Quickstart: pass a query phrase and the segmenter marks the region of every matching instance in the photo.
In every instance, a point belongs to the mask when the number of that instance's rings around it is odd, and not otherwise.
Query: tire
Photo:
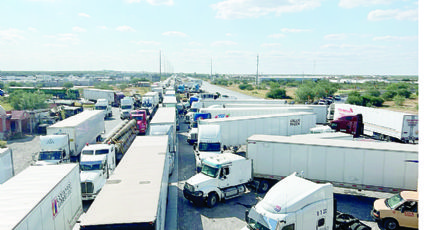
[[[393,230],[398,229],[398,222],[396,220],[392,219],[385,219],[384,222],[384,228],[387,230]]]
[[[213,208],[217,203],[218,201],[218,197],[216,193],[214,192],[213,192],[209,194],[207,200],[207,205],[209,208]]]
[[[270,183],[268,181],[264,180],[263,179],[260,183],[258,190],[259,193],[263,193],[267,192],[270,188]]]

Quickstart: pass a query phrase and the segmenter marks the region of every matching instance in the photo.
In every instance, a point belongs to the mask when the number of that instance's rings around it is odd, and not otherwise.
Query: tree
[[[399,106],[403,106],[403,104],[406,98],[400,95],[397,95],[393,98],[395,105]]]
[[[73,88],[73,86],[74,86],[72,82],[66,82],[63,84],[63,88],[64,87],[68,89]]]
[[[295,92],[296,100],[300,102],[304,102],[306,101],[313,100],[315,96],[314,85],[314,83],[310,82],[309,82],[302,84]]]
[[[267,98],[278,99],[282,99],[287,98],[286,94],[286,90],[282,88],[273,88],[275,89],[271,89],[266,95]]]
[[[24,110],[41,109],[49,107],[46,101],[49,97],[43,93],[36,92],[34,93],[30,93],[22,91],[17,91],[10,94],[9,101],[12,106],[15,110]]]
[[[376,89],[370,89],[366,91],[366,94],[371,96],[378,97],[381,95],[380,91]]]

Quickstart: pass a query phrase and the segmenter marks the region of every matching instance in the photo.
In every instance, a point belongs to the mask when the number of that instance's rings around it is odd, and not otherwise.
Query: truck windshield
[[[133,120],[134,119],[138,121],[143,121],[143,119],[144,121],[143,116],[133,116]]]
[[[61,152],[59,151],[47,151],[43,152],[40,152],[38,159],[41,160],[60,160],[61,158]]]
[[[199,151],[220,151],[220,143],[201,143],[203,142],[199,143]]]
[[[404,203],[404,199],[399,195],[401,194],[396,194],[398,195],[395,195],[385,200],[385,203],[389,208],[394,209],[398,206],[400,205],[398,204]]]
[[[99,149],[98,151],[97,149],[95,155],[104,154],[110,153],[109,152],[109,150],[107,149]]]
[[[80,165],[80,169],[83,171],[98,170],[102,170],[102,162],[100,161],[96,161],[94,162],[81,162]]]
[[[95,106],[95,110],[105,110],[108,108],[105,106]]]
[[[130,105],[123,105],[122,104],[121,109],[126,109],[129,110],[127,109],[132,109],[132,106]]]
[[[253,207],[249,212],[248,216],[246,217],[246,221],[248,225],[249,228],[253,230],[270,230],[269,228],[264,225],[268,225],[267,224],[263,219],[262,215],[257,212]],[[259,222],[261,221],[262,223]]]
[[[92,150],[83,150],[82,153],[84,155],[94,155],[94,151]]]
[[[219,168],[215,168],[205,164],[202,167],[201,173],[202,173],[208,176],[215,178],[217,177],[219,170]]]

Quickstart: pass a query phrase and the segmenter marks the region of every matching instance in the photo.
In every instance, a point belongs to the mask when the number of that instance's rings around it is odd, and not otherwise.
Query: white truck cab
[[[313,229],[322,230],[328,230],[333,229],[334,206],[333,193],[333,187],[331,183],[321,184],[315,183],[299,177],[293,174],[278,182],[272,187],[262,200],[249,210],[246,214],[247,229],[294,230],[309,230]]]
[[[198,136],[197,143],[194,147],[194,151],[196,163],[196,168],[197,172],[200,172],[202,165],[202,160],[207,158],[222,153],[222,148],[221,131],[219,125],[198,125]]]
[[[127,119],[130,117],[130,113],[133,109],[134,111],[134,99],[131,97],[125,97],[121,99],[120,106],[120,118],[123,119]]]
[[[82,195],[82,200],[93,200],[97,195],[100,191],[106,182],[107,178],[109,177],[109,173],[107,161],[107,155],[82,155],[80,163],[80,176]]]
[[[102,110],[104,114],[105,120],[108,117],[112,117],[112,108],[107,99],[98,99],[95,105],[95,110]]]
[[[70,146],[69,139],[68,135],[62,134],[58,135],[52,135],[40,136],[40,151],[36,160],[35,165],[50,165],[63,163],[70,162]]]
[[[209,157],[204,159],[201,172],[193,176],[185,183],[184,190],[184,197],[196,204],[203,204],[205,201],[208,207],[214,207],[218,201],[233,198],[242,195],[248,191],[246,184],[251,181],[252,171],[252,164],[250,160],[232,153],[223,153]]]
[[[81,157],[81,161],[84,155],[106,155],[107,159],[109,174],[112,174],[116,166],[116,154],[115,145],[111,144],[86,144],[82,150]]]

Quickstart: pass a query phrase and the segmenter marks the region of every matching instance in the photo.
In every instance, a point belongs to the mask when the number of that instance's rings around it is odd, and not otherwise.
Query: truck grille
[[[93,183],[91,182],[84,182],[82,183],[81,184],[81,192],[84,193],[93,193],[94,187],[93,188]]]

